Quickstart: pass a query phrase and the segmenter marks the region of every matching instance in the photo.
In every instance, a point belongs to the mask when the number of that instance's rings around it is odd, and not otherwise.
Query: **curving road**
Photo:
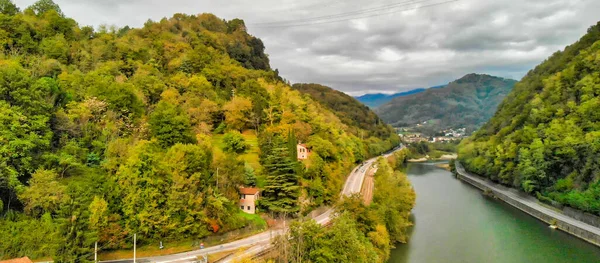
[[[187,252],[169,255],[142,258],[138,258],[135,262],[148,263],[178,263],[193,262],[197,261],[197,257],[204,255],[250,247],[250,248],[242,253],[226,259],[220,262],[229,262],[237,258],[251,255],[255,255],[267,249],[271,246],[271,238],[283,234],[285,229],[271,230],[242,239],[224,244]],[[349,196],[353,194],[360,193],[366,172],[371,165],[376,161],[378,157],[367,160],[362,164],[354,168],[346,180],[340,196]],[[319,224],[324,225],[329,223],[332,219],[333,209],[328,209],[326,212],[312,218]],[[132,263],[133,259],[102,261],[104,263]],[[402,149],[403,145],[386,154],[381,156],[388,157],[395,151]]]

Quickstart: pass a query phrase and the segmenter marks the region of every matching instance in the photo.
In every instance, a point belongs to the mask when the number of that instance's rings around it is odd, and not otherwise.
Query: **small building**
[[[301,143],[297,145],[297,156],[298,160],[303,160],[308,159],[309,155],[311,151],[307,146],[308,145],[302,144]]]
[[[242,187],[240,189],[239,187],[240,195],[240,201],[239,203],[241,210],[247,213],[251,214],[255,214],[256,212],[256,202],[259,198],[260,192],[258,188]]]
[[[6,260],[0,261],[0,263],[34,263],[27,257],[21,257],[23,258],[18,258]]]

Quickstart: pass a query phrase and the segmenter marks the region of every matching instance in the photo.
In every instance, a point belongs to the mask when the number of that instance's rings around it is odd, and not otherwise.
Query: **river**
[[[407,172],[417,194],[416,206],[413,211],[413,226],[410,231],[410,241],[406,244],[399,244],[396,249],[392,250],[390,263],[405,263],[409,262],[422,263],[436,262],[453,263],[490,263],[497,262],[501,263],[570,262],[582,263],[591,262],[596,263],[600,262],[600,248],[563,232],[549,228],[548,225],[498,200],[483,196],[479,190],[457,179],[448,171],[438,168],[431,164],[410,164]]]

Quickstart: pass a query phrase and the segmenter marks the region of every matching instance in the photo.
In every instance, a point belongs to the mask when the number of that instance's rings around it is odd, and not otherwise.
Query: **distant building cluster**
[[[441,136],[437,136],[439,137],[433,137],[431,141],[434,142],[448,142],[458,139],[454,137]]]
[[[399,133],[399,135],[405,143],[429,142],[449,142],[462,139],[467,136],[466,132],[466,128],[459,128],[457,129],[449,129],[443,130],[437,133],[437,136],[431,136],[425,135],[421,133],[409,133],[407,134],[403,133]],[[406,129],[399,129],[399,131],[406,132]]]
[[[404,142],[409,143],[414,143],[419,142],[428,141],[428,138],[424,137],[423,134],[419,133],[416,133],[412,134],[408,134],[404,135],[400,134],[400,135]]]
[[[466,135],[466,128],[459,128],[457,129],[451,129],[443,130],[442,132],[444,133],[445,137],[451,137],[458,138],[465,137]]]

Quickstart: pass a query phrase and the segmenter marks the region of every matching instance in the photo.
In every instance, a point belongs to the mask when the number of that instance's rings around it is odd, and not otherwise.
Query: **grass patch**
[[[249,225],[251,225],[258,229],[265,229],[267,228],[267,224],[265,220],[263,218],[256,214],[250,214],[243,212],[240,211],[240,216],[244,218],[249,221]]]
[[[193,239],[182,239],[184,240],[168,241],[163,240],[163,245],[165,248],[161,250],[159,246],[160,239],[153,244],[138,245],[137,250],[137,257],[140,258],[145,257],[166,255],[189,251],[194,250],[200,248],[193,245]],[[133,249],[125,249],[121,250],[117,250],[104,252],[99,251],[98,256],[99,260],[115,260],[120,259],[133,258]]]
[[[247,130],[241,133],[249,147],[244,154],[239,155],[239,157],[250,165],[256,170],[258,170],[262,168],[259,162],[259,152],[258,139],[255,131],[251,130]],[[223,134],[216,134],[212,136],[212,140],[213,150],[219,152],[223,153],[223,144],[222,140],[224,136]]]

